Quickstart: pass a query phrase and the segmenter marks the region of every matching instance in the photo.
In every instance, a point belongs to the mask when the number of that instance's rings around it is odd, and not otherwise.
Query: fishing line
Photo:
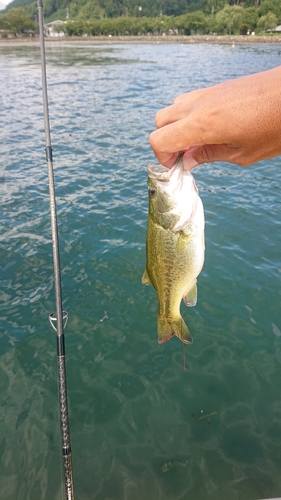
[[[183,368],[185,372],[187,370],[186,363],[186,350],[184,342],[182,342],[183,356]]]
[[[60,416],[62,443],[62,451],[64,467],[65,488],[66,500],[74,500],[74,495],[72,465],[72,458],[70,440],[66,381],[65,354],[64,331],[68,317],[68,313],[62,309],[61,275],[60,270],[60,260],[57,221],[55,191],[50,130],[47,88],[46,67],[44,33],[43,8],[42,0],[37,0],[40,40],[41,64],[42,86],[46,150],[46,156],[48,172],[51,222],[54,272],[54,276],[56,307],[56,312],[50,314],[49,317],[50,322],[57,335],[57,351],[58,373]]]

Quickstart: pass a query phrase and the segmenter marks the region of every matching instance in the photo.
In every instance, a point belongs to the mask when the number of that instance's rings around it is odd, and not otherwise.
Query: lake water
[[[147,208],[147,165],[155,161],[148,142],[157,109],[170,104],[177,94],[281,64],[281,45],[244,45],[172,44],[75,44],[47,45],[47,71],[62,269],[63,305],[70,315],[66,331],[66,360],[75,493],[78,500],[253,500],[281,496],[281,320],[280,316],[281,244],[281,157],[245,169],[220,163],[198,167],[194,173],[206,211],[206,261],[198,282],[199,294],[197,307],[187,310],[181,306],[195,343],[186,347],[186,372],[183,368],[182,344],[177,338],[158,346],[156,328],[157,303],[155,290],[140,283],[144,267]],[[64,493],[58,399],[56,339],[47,317],[54,309],[53,272],[43,114],[39,46],[35,44],[18,45],[2,44],[0,48],[1,169],[0,200],[1,205],[0,236],[1,288],[0,374],[1,404],[0,414],[1,500],[60,500]]]

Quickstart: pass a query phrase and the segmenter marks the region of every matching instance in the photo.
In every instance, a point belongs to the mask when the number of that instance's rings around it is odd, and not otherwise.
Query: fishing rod
[[[65,485],[66,500],[74,500],[73,476],[68,413],[66,377],[65,356],[64,329],[66,325],[68,317],[68,313],[62,309],[62,300],[59,247],[55,192],[51,141],[50,132],[48,101],[45,52],[44,31],[43,8],[42,0],[37,0],[40,40],[41,64],[42,86],[46,150],[46,158],[48,171],[50,206],[51,225],[53,254],[56,312],[49,315],[50,322],[57,335],[57,352],[58,370],[59,392],[61,433],[62,439],[62,451],[64,467]]]

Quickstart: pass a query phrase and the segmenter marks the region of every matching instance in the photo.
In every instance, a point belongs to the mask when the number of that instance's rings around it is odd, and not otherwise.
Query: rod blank
[[[67,500],[74,500],[73,476],[68,413],[66,376],[65,357],[64,332],[64,313],[62,307],[61,279],[59,246],[57,222],[56,204],[51,141],[50,131],[48,101],[47,88],[46,66],[44,32],[43,9],[42,0],[38,0],[38,12],[40,36],[41,65],[44,118],[47,166],[48,172],[50,203],[50,208],[52,239],[55,291],[56,309],[56,313],[51,315],[52,319],[56,321],[56,327],[52,324],[57,333],[57,352],[58,368],[59,390],[60,412],[63,462],[64,462],[65,490]]]

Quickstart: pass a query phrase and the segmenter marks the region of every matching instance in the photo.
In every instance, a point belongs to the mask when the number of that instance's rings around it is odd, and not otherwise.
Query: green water
[[[140,284],[144,266],[147,207],[146,168],[154,159],[147,140],[157,109],[171,103],[177,94],[281,64],[281,47],[272,45],[192,45],[90,45],[48,45],[47,52],[50,111],[58,210],[64,307],[70,314],[66,331],[67,375],[75,493],[78,500],[257,500],[281,495],[281,323],[280,319],[281,237],[281,158],[277,158],[246,169],[220,163],[200,167],[194,172],[206,212],[206,262],[198,281],[199,294],[197,307],[182,311],[195,341],[186,348],[187,371],[183,369],[182,344],[176,339],[158,346],[156,330],[157,301],[154,289]],[[54,307],[52,255],[38,45],[0,46],[0,100],[1,120],[0,143],[0,201],[1,205],[0,234],[1,289],[0,372],[1,401],[0,410],[0,500],[58,500],[64,497],[59,418],[55,335],[47,320]]]

